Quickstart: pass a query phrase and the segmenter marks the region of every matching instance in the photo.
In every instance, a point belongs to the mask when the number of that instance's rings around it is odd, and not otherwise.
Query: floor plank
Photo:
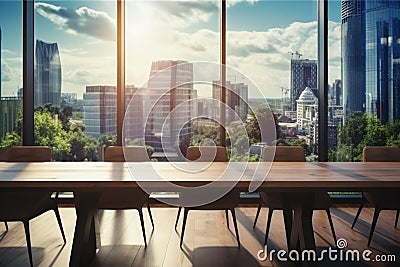
[[[178,229],[173,229],[178,208],[152,208],[155,225],[153,230],[146,208],[144,214],[148,248],[144,247],[137,210],[119,211],[99,211],[100,232],[102,245],[92,265],[93,267],[114,266],[207,266],[292,266],[276,259],[263,261],[257,260],[257,254],[263,245],[266,222],[267,208],[262,209],[256,228],[252,228],[256,210],[255,206],[236,208],[241,244],[240,250],[237,246],[232,218],[229,212],[230,230],[226,224],[224,211],[191,211],[188,218],[183,249],[179,248],[182,219],[178,222]],[[345,238],[347,242],[347,250],[360,250],[371,249],[373,257],[378,254],[386,255],[393,254],[398,262],[341,262],[339,266],[400,266],[400,225],[394,229],[395,211],[382,211],[370,248],[367,247],[367,240],[373,208],[364,208],[354,230],[349,229],[358,207],[347,207],[345,208],[332,208],[331,211],[336,232],[338,238]],[[53,213],[49,212],[31,221],[30,226],[35,266],[68,266],[76,217],[74,208],[60,208],[62,219],[68,242],[63,247],[61,236]],[[22,223],[12,222],[8,224],[10,228],[7,234],[2,234],[5,229],[4,224],[0,222],[0,266],[29,266],[24,232]],[[319,251],[334,245],[326,214],[322,211],[315,211],[313,218],[316,242]],[[287,250],[286,244],[282,212],[277,210],[273,216],[269,239],[267,244],[268,250]],[[323,261],[316,266],[338,266],[338,262]]]

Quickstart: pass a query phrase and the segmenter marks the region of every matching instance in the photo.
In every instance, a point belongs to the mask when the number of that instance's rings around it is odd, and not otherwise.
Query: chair
[[[400,207],[400,199],[397,192],[392,193],[384,192],[386,193],[376,192],[363,192],[363,201],[358,210],[352,225],[351,228],[353,229],[364,205],[367,202],[374,206],[375,208],[372,222],[368,242],[368,247],[370,245],[379,215],[382,210],[396,210],[396,216],[395,220],[394,227],[396,227],[399,219]],[[369,146],[368,146],[363,148],[363,162],[400,162],[400,147]]]
[[[240,199],[239,190],[233,189],[227,194],[221,198],[211,203],[196,207],[183,207],[184,211],[183,220],[180,243],[180,247],[182,247],[185,229],[188,215],[189,211],[194,210],[225,210],[225,214],[228,228],[229,228],[228,211],[232,211],[231,212],[233,219],[235,230],[238,247],[240,248],[240,242],[237,223],[235,211],[235,208],[238,204]],[[192,146],[187,148],[186,159],[190,161],[200,160],[208,162],[212,160],[215,162],[228,162],[226,148],[221,146]],[[182,207],[179,207],[178,213],[175,226],[176,227]],[[180,198],[190,197],[191,196],[186,196],[182,193],[180,193]],[[202,156],[206,156],[202,159],[200,157]]]
[[[128,189],[119,191],[117,195],[108,192],[104,192],[99,199],[98,206],[99,209],[111,209],[115,210],[126,209],[135,209],[138,211],[141,223],[142,232],[145,245],[146,248],[147,246],[146,236],[143,215],[142,208],[147,202],[147,207],[152,226],[154,229],[154,224],[148,200],[150,196],[140,188],[129,188]],[[149,160],[145,146],[110,146],[105,148],[104,153],[104,162],[125,162],[129,160],[129,162],[143,162]],[[124,151],[127,156],[128,159],[124,156]]]
[[[57,219],[64,243],[66,245],[66,239],[63,228],[56,200],[51,198],[51,192],[45,192],[40,190],[35,190],[23,192],[18,191],[13,192],[8,189],[2,193],[0,188],[0,221],[22,221],[24,225],[28,252],[29,256],[30,266],[33,266],[32,253],[30,235],[29,221],[34,218],[50,210],[53,210]],[[8,149],[6,158],[8,162],[45,162],[51,160],[51,152],[48,147],[40,146],[15,146]],[[6,228],[8,231],[8,226],[6,222]]]
[[[255,228],[259,215],[262,206],[264,205],[269,208],[268,213],[266,231],[265,237],[264,246],[266,245],[269,233],[272,215],[275,210],[283,210],[283,212],[289,213],[291,218],[292,211],[285,210],[282,195],[282,193],[276,192],[260,192],[260,200],[257,211],[255,220],[253,226]],[[271,159],[275,148],[274,162],[305,162],[305,157],[303,148],[299,146],[277,146],[275,147],[265,147],[263,151],[263,161],[267,161],[269,157],[265,155],[271,155]],[[335,242],[336,244],[336,236],[329,208],[332,204],[329,195],[325,192],[321,193],[316,193],[315,198],[313,210],[323,210],[326,212]],[[287,242],[289,246],[290,236],[287,236]],[[291,222],[284,222],[290,224],[291,226]]]

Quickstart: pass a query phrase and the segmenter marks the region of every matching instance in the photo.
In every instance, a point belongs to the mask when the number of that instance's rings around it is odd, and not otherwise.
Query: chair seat
[[[205,204],[203,205],[192,207],[186,207],[192,210],[221,210],[230,209],[238,205],[240,200],[240,191],[234,188],[220,198],[210,203]],[[193,192],[189,193],[184,191],[179,194],[180,196],[180,200],[182,204],[183,207],[185,202],[186,203],[185,199],[192,199],[196,197]]]
[[[97,207],[100,209],[110,209],[114,210],[123,209],[138,209],[142,208],[144,204],[148,202],[149,197],[146,192],[145,192],[139,188],[131,188],[133,189],[121,190],[117,194],[110,192],[106,192],[102,193],[98,202]]]
[[[378,208],[381,208],[387,210],[393,209],[394,210],[400,209],[400,197],[398,192],[363,192],[364,197],[366,198],[369,203]]]
[[[272,209],[283,209],[283,197],[282,193],[278,192],[260,192],[260,197],[262,201],[264,204]],[[324,210],[329,208],[332,204],[332,202],[328,194],[324,192],[317,192],[315,195],[315,199],[318,201],[315,201],[313,206],[312,209],[317,210]],[[291,198],[287,204],[290,207],[296,200]]]
[[[29,220],[43,213],[56,207],[56,203],[55,200],[50,198],[51,193],[41,192],[0,192],[0,221],[24,221]]]

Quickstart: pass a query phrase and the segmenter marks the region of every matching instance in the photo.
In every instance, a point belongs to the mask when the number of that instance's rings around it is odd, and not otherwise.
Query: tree
[[[250,144],[253,144],[265,141],[271,142],[282,137],[283,136],[278,123],[276,115],[268,108],[258,108],[255,112],[251,114],[251,119],[246,123],[246,128],[249,138]],[[270,131],[267,131],[268,127],[275,127],[275,136],[266,136],[262,137],[262,133],[261,128],[265,134],[266,132],[270,133]],[[271,118],[271,113],[273,114]],[[273,120],[270,119],[273,118]]]
[[[49,104],[36,108],[34,115],[34,135],[35,145],[49,146],[52,151],[53,159],[57,161],[80,161],[87,160],[94,161],[98,160],[98,144],[96,140],[86,135],[83,131],[83,126],[70,124],[68,120],[73,111],[67,106],[61,109],[60,107]],[[1,141],[0,146],[1,148],[5,148],[16,145],[21,145],[22,143],[21,133],[22,125],[22,113],[19,113],[16,126],[15,131],[6,134],[5,138]]]
[[[54,120],[50,112],[46,111],[36,111],[34,115],[34,139],[36,145],[47,146],[51,148],[54,160],[63,160],[63,155],[70,153],[71,149],[68,133],[64,130],[60,121]]]
[[[361,161],[362,157],[362,145],[359,145],[363,142],[364,138],[367,134],[368,118],[367,114],[360,112],[354,112],[348,117],[343,125],[339,128],[338,139],[338,145],[336,150],[337,154],[336,159],[339,161]]]
[[[384,146],[386,143],[386,128],[379,119],[375,116],[369,116],[367,120],[367,125],[365,131],[365,135],[359,145],[361,150],[362,150],[363,147],[368,146]]]
[[[17,146],[22,145],[22,141],[21,137],[17,132],[13,131],[6,133],[5,137],[3,139],[0,144],[0,148],[3,149],[13,146]]]

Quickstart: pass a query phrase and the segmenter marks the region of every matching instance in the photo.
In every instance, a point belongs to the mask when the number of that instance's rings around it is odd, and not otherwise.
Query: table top
[[[155,188],[162,188],[169,182],[184,186],[197,186],[212,182],[216,186],[225,186],[237,181],[237,187],[247,188],[252,182],[256,182],[260,187],[268,189],[300,189],[307,190],[325,189],[329,190],[350,189],[358,190],[365,189],[377,189],[400,190],[400,162],[390,162],[297,162],[251,163],[227,163],[219,162],[211,163],[189,162],[161,162],[127,163],[91,162],[56,162],[34,163],[12,163],[0,162],[0,187],[34,187],[59,189],[77,189],[107,187],[138,187],[137,183],[144,183]]]

